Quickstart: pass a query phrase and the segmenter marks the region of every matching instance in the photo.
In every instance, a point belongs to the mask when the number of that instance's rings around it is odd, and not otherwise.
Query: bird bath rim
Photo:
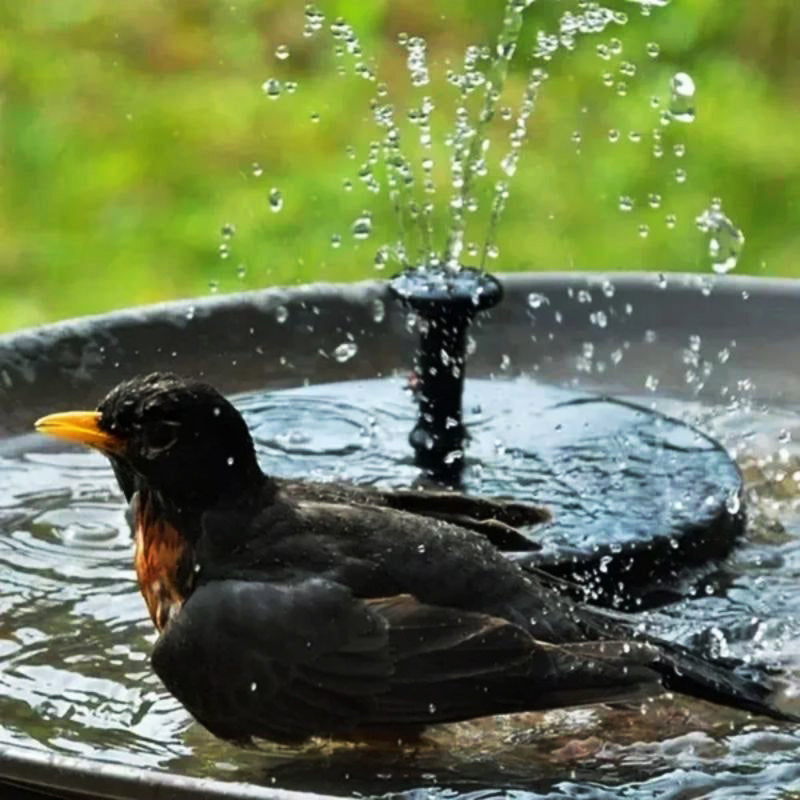
[[[692,273],[570,272],[498,274],[505,290],[505,302],[483,315],[471,331],[477,346],[468,363],[469,377],[533,375],[544,382],[615,394],[645,393],[643,375],[658,371],[658,396],[720,401],[719,391],[734,373],[752,379],[752,400],[784,407],[800,401],[800,376],[786,370],[796,354],[799,280],[742,276],[716,277]],[[406,312],[394,303],[383,280],[346,284],[318,283],[167,302],[63,321],[0,335],[0,436],[28,433],[35,418],[52,410],[52,397],[77,407],[92,405],[113,383],[138,372],[173,370],[205,378],[226,393],[392,375],[393,371],[408,372],[417,334],[406,329]],[[713,353],[735,342],[729,361],[717,364],[700,392],[687,387],[682,352],[692,334],[702,334],[703,349]],[[627,341],[623,362],[602,372],[576,371],[575,364],[585,342],[592,342],[598,362]],[[337,361],[332,351],[351,334],[359,351],[346,361]],[[524,335],[506,338],[494,334],[504,326],[524,324]],[[602,328],[589,318],[596,309],[615,309]],[[536,310],[527,303],[531,293],[547,298]],[[280,359],[286,350],[294,350],[283,364]],[[603,293],[611,285],[613,297]]]

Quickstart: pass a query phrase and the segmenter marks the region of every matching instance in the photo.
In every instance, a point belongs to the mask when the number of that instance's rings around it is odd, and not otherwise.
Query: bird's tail
[[[585,630],[595,641],[613,639],[626,640],[630,643],[625,649],[625,662],[649,668],[659,676],[662,686],[668,690],[711,702],[767,716],[777,720],[800,722],[800,714],[796,705],[786,696],[787,682],[779,678],[778,671],[762,665],[747,664],[735,658],[710,658],[693,652],[681,645],[653,636],[642,637],[632,636],[635,620],[629,615],[612,610],[583,606],[580,610],[580,620]]]
[[[651,641],[656,654],[649,665],[661,675],[663,686],[669,690],[715,703],[767,716],[777,720],[800,722],[800,715],[780,707],[780,686],[769,668],[747,665],[735,659],[711,660],[695,654],[679,645],[659,640]]]

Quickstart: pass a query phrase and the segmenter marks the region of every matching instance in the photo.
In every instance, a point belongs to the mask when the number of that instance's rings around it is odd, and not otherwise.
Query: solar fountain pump
[[[408,439],[415,452],[416,463],[430,480],[449,486],[459,486],[464,464],[464,444],[468,436],[462,417],[462,400],[467,352],[467,330],[475,314],[493,307],[503,298],[501,283],[494,276],[477,268],[434,267],[406,268],[391,279],[389,285],[391,293],[418,316],[419,343],[414,356],[414,391],[419,407],[419,417]]]

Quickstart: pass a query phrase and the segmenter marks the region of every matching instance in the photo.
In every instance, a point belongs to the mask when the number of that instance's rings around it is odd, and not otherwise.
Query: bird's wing
[[[169,690],[211,731],[222,738],[245,739],[254,736],[294,742],[314,735],[341,734],[370,729],[420,729],[427,724],[505,712],[628,697],[643,683],[652,691],[657,684],[653,671],[633,664],[627,672],[622,666],[620,645],[604,642],[602,652],[583,643],[575,649],[539,643],[514,624],[488,615],[423,604],[408,595],[368,600],[356,599],[341,585],[319,579],[309,579],[297,584],[280,585],[245,581],[217,581],[198,587],[156,643],[152,665]]]
[[[385,490],[334,482],[320,483],[281,479],[275,480],[286,495],[299,502],[350,503],[387,507],[405,511],[426,517],[441,519],[483,534],[500,550],[522,552],[540,549],[537,543],[520,532],[519,528],[537,525],[551,520],[550,513],[544,508],[504,498],[491,498],[475,497],[452,491],[415,490],[411,489]]]

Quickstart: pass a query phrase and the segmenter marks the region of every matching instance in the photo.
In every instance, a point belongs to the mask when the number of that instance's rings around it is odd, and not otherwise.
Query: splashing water
[[[328,23],[340,75],[350,74],[375,86],[375,93],[370,102],[370,117],[379,132],[362,160],[357,161],[356,177],[371,194],[386,194],[396,219],[396,241],[380,243],[376,265],[383,268],[387,256],[403,267],[422,265],[459,269],[464,255],[479,259],[481,269],[500,254],[496,233],[510,196],[510,183],[517,171],[530,120],[548,74],[542,62],[550,62],[560,52],[574,50],[581,36],[602,34],[610,27],[627,24],[627,13],[592,2],[579,2],[576,9],[561,12],[553,29],[537,31],[532,50],[522,55],[535,60],[522,83],[522,95],[514,102],[503,97],[511,64],[517,53],[524,16],[535,0],[506,0],[500,32],[492,46],[474,44],[466,47],[461,65],[447,69],[445,79],[453,89],[453,121],[440,137],[448,152],[449,196],[446,201],[444,243],[437,243],[435,220],[437,186],[435,120],[438,103],[431,85],[435,79],[425,38],[402,32],[396,39],[403,52],[412,95],[404,114],[391,98],[389,85],[380,79],[378,65],[366,56],[354,27],[340,16]],[[312,3],[306,5],[303,35],[310,39],[325,27],[325,15]],[[508,122],[507,147],[490,160],[493,124]],[[367,210],[350,226],[356,242],[370,237],[374,226]],[[267,97],[274,100],[288,92],[288,83],[272,77],[262,85]],[[467,230],[480,225],[476,213],[486,204],[482,239],[467,240]],[[623,86],[638,73],[635,64],[627,60],[620,65]],[[646,14],[652,6],[665,6],[669,0],[631,0]],[[623,51],[619,38],[602,45],[610,59]],[[488,199],[481,202],[480,181],[494,180]],[[289,58],[285,45],[274,52],[279,62]],[[338,233],[330,237],[335,247],[342,240]],[[344,186],[351,191],[354,182],[346,179]],[[580,131],[573,140],[580,146]]]

